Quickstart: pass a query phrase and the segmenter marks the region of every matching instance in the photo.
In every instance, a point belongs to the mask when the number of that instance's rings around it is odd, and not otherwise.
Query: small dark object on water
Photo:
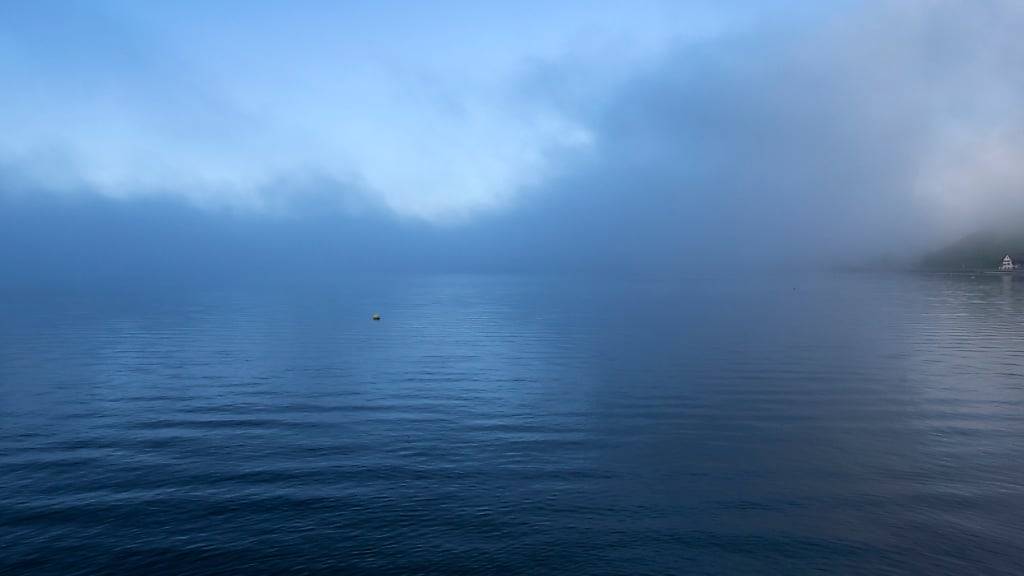
[[[379,321],[381,318],[382,317],[378,314],[373,314],[372,316],[372,320],[377,321]]]

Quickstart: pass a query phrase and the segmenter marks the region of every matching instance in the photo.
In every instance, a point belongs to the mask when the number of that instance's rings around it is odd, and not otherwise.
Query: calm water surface
[[[1024,278],[852,275],[832,277],[733,277],[657,283],[478,277],[432,277],[354,281],[331,288],[184,293],[9,293],[0,304],[0,573],[65,574],[119,573],[670,574],[1024,574]]]

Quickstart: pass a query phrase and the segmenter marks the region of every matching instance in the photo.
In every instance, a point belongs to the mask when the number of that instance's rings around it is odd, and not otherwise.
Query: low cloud
[[[211,211],[196,220],[215,229],[221,217],[266,230],[297,251],[311,249],[301,221],[317,221],[318,244],[375,254],[394,269],[668,271],[745,266],[809,266],[915,253],[985,226],[1006,226],[1024,216],[1024,117],[1015,102],[1024,87],[1024,9],[1009,1],[955,2],[917,1],[786,5],[787,13],[733,2],[715,19],[698,10],[657,31],[657,39],[616,56],[608,39],[632,40],[656,18],[649,15],[616,29],[614,18],[591,22],[600,32],[523,34],[526,46],[504,37],[472,57],[469,45],[440,41],[437,63],[425,57],[393,58],[364,51],[319,53],[285,77],[282,63],[225,77],[224,64],[241,61],[222,54],[220,64],[159,74],[141,93],[116,91],[117,77],[82,101],[62,97],[54,106],[70,124],[48,125],[40,111],[9,121],[20,128],[0,138],[5,190],[78,191],[137,202],[144,197],[182,198]],[[126,107],[123,131],[84,118]],[[172,112],[138,104],[166,89]],[[9,76],[25,79],[29,69],[6,59]],[[93,108],[97,94],[118,94],[109,108]],[[434,35],[390,48],[399,52],[439,37]],[[97,57],[80,71],[106,67],[106,57]],[[495,73],[459,68],[500,63]],[[181,89],[166,82],[178,74],[191,80]],[[509,27],[527,26],[533,19],[522,13]],[[327,50],[315,37],[297,45]],[[333,61],[358,69],[330,69]]]

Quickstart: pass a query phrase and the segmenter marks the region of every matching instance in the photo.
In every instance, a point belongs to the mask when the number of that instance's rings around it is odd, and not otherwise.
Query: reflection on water
[[[354,282],[334,289],[180,295],[12,295],[0,308],[0,571],[43,573],[103,572],[502,573],[966,573],[1017,574],[1024,570],[1024,339],[1024,283],[1008,276],[845,276],[693,279],[674,283],[593,282],[492,277],[438,277]]]

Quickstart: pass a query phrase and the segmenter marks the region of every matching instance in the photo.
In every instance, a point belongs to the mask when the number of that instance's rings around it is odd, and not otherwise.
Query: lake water
[[[139,294],[10,291],[0,305],[0,573],[395,574],[1024,574],[1024,279],[896,275],[748,276],[663,283],[461,276],[359,280],[328,288]]]

